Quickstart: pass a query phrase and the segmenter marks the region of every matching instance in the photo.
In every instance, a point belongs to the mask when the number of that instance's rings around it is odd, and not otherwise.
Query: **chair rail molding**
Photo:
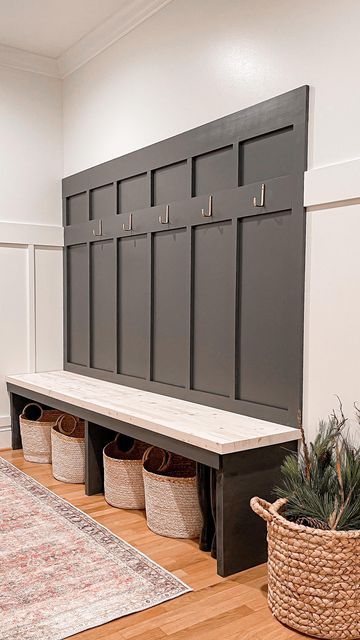
[[[317,168],[305,172],[304,199],[304,203],[308,210],[323,208],[331,208],[331,205],[341,206],[341,203],[356,204],[360,203],[360,185],[359,181],[360,173],[360,158],[344,162]]]
[[[11,244],[55,246],[62,247],[64,244],[64,231],[61,226],[14,222],[0,221],[0,244]]]

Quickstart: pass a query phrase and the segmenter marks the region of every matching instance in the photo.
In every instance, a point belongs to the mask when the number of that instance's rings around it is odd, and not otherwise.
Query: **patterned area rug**
[[[82,512],[54,494],[0,457],[0,640],[61,640],[79,632],[105,623],[128,614],[140,611],[181,595],[191,590],[185,584]]]

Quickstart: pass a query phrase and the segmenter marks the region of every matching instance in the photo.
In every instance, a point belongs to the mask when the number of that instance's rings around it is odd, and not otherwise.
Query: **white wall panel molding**
[[[45,56],[32,53],[2,44],[0,44],[0,65],[3,66],[22,70],[58,78],[60,77],[58,61],[56,59]]]
[[[29,245],[27,249],[28,257],[28,300],[27,311],[28,349],[28,372],[36,372],[36,285],[35,262],[35,245]]]
[[[41,371],[62,368],[62,259],[63,251],[61,245],[47,245],[43,242],[47,238],[46,232],[37,236],[40,246],[25,241],[25,236],[5,236],[10,242],[2,242],[0,236],[0,297],[3,301],[0,340],[0,449],[10,446],[10,425],[8,397],[4,378],[6,374]],[[18,227],[31,227],[37,225],[12,225]]]
[[[134,29],[153,14],[171,2],[173,0],[128,0],[122,3],[122,7],[118,12],[85,36],[78,42],[71,47],[58,58],[59,69],[61,77],[65,77],[106,49],[118,40]]]
[[[33,224],[10,222],[0,222],[0,243],[5,244],[39,245],[48,246],[64,246],[64,231],[62,227],[58,226]]]
[[[336,207],[345,204],[358,204],[360,201],[360,158],[351,161],[325,166],[305,172],[305,191],[304,198],[306,207],[318,209],[321,208],[329,208],[329,204],[336,203]]]

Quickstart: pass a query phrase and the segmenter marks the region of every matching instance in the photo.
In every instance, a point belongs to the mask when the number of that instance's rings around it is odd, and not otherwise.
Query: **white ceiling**
[[[0,43],[26,51],[51,57],[57,58],[85,35],[94,29],[127,4],[126,0],[0,0]]]
[[[140,24],[154,13],[173,0],[0,0],[0,64],[57,77],[63,77],[73,71]]]

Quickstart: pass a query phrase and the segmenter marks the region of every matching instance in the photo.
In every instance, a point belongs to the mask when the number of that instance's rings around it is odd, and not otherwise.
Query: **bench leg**
[[[276,445],[222,456],[216,482],[216,524],[217,570],[218,574],[224,577],[260,564],[267,561],[266,528],[262,520],[253,513],[249,505],[250,498],[257,495],[268,500],[273,501],[272,489],[280,482],[280,467],[285,456],[291,451],[296,450],[297,444],[292,442],[281,445]]]
[[[11,428],[12,436],[12,449],[16,450],[22,448],[22,444],[19,418],[24,408],[29,401],[29,400],[11,392],[9,393],[10,405]]]
[[[103,457],[103,447],[109,442],[114,439],[114,432],[106,428],[91,422],[85,421],[85,491],[86,495],[92,495],[103,492],[104,486]]]
[[[212,512],[211,497],[211,479],[212,469],[204,464],[197,463],[197,482],[199,503],[203,519],[203,525],[199,541],[199,548],[203,551],[210,551],[211,548],[215,530],[214,520]]]

